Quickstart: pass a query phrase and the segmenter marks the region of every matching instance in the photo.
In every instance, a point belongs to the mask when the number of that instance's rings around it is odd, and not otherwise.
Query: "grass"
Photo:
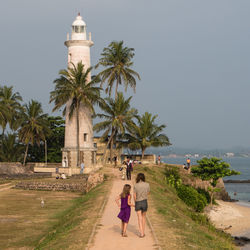
[[[235,249],[230,236],[224,233],[217,231],[209,221],[205,215],[195,212],[177,197],[175,189],[168,185],[165,179],[163,166],[160,167],[156,166],[151,167],[135,166],[135,173],[141,172],[145,173],[147,181],[150,183],[151,193],[149,201],[150,204],[149,215],[162,249],[192,249],[190,248],[199,249]]]
[[[98,213],[107,195],[110,179],[84,195],[79,193],[46,191],[36,191],[18,190],[14,189],[4,190],[0,192],[0,243],[1,249],[11,249],[15,248],[32,249],[66,249],[70,248],[77,249],[85,249],[87,243],[93,227],[98,216]],[[41,198],[45,199],[45,206],[41,208]]]

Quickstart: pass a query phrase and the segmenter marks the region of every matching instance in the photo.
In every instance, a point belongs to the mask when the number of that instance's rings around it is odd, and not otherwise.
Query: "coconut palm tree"
[[[6,162],[16,162],[20,161],[22,157],[23,147],[20,143],[18,143],[17,135],[14,133],[15,134],[10,134],[4,135],[2,141],[1,139],[0,152],[0,160]]]
[[[107,48],[104,48],[98,63],[95,67],[103,66],[105,69],[97,75],[101,78],[101,87],[106,80],[107,82],[107,87],[104,91],[109,94],[110,97],[111,95],[114,83],[115,83],[115,99],[117,98],[118,90],[118,86],[124,83],[126,91],[128,86],[132,87],[135,92],[136,84],[136,76],[140,80],[139,74],[135,71],[130,68],[133,64],[132,60],[134,56],[134,49],[132,48],[124,47],[123,41],[112,41]]]
[[[142,158],[143,160],[144,156],[146,148],[151,147],[167,146],[171,145],[168,138],[165,134],[161,133],[166,126],[162,125],[158,126],[155,122],[157,115],[153,116],[152,115],[151,113],[146,112],[141,116],[137,116],[137,119],[138,125],[134,124],[133,126],[128,127],[128,133],[126,133],[123,137],[124,141],[123,145],[133,150],[141,149],[142,153]]]
[[[22,113],[22,119],[21,126],[19,130],[19,137],[20,141],[24,143],[26,146],[23,163],[25,165],[28,152],[29,144],[33,145],[36,144],[39,146],[41,141],[45,141],[46,137],[50,132],[48,124],[48,115],[43,113],[41,103],[40,103],[36,101],[32,100],[29,103],[24,105],[24,110]]]
[[[10,114],[9,114],[8,110],[5,105],[0,103],[0,125],[2,129],[2,137],[3,137],[6,126],[7,123],[10,118]]]
[[[106,151],[109,146],[110,148],[110,157],[111,163],[113,158],[112,151],[114,143],[116,143],[116,139],[119,134],[125,134],[126,129],[134,124],[133,119],[137,115],[137,110],[133,108],[130,108],[130,102],[132,97],[125,99],[122,93],[118,92],[116,100],[110,97],[105,98],[100,104],[100,107],[103,113],[96,114],[96,118],[97,117],[104,119],[105,120],[98,123],[94,125],[94,130],[98,132],[105,130],[101,138],[104,140],[109,136],[108,142],[106,148],[104,152],[104,161],[105,159]]]
[[[22,110],[22,107],[20,102],[22,101],[22,97],[20,96],[19,92],[13,92],[13,86],[10,87],[4,86],[0,88],[0,104],[4,106],[8,111],[8,119],[5,119],[3,123],[2,122],[3,128],[3,134],[6,127],[7,123],[9,123],[9,125],[12,130],[16,130],[17,129],[19,124],[18,121],[20,121],[20,114]]]
[[[80,152],[79,144],[80,146],[79,129],[79,110],[82,105],[86,107],[94,114],[94,104],[98,104],[100,100],[100,92],[101,88],[95,86],[98,82],[98,78],[96,77],[89,81],[89,77],[92,67],[85,70],[84,66],[81,62],[76,65],[72,63],[70,68],[67,70],[61,70],[59,73],[61,76],[54,81],[55,85],[55,90],[50,93],[50,102],[54,102],[55,106],[54,105],[53,111],[57,110],[63,106],[65,106],[63,111],[63,115],[66,115],[66,110],[68,107],[69,115],[69,119],[72,119],[74,113],[76,114],[77,134],[77,165],[80,166]],[[70,104],[66,106],[67,102]]]

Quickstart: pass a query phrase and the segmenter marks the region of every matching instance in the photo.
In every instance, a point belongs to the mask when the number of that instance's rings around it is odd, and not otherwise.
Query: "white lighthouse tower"
[[[67,41],[64,42],[68,49],[68,67],[72,67],[72,63],[76,65],[80,62],[82,62],[84,66],[84,70],[90,67],[90,47],[94,44],[91,40],[91,34],[90,32],[87,40],[86,28],[86,24],[83,20],[79,13],[72,25],[72,29],[71,40],[68,33],[67,36]],[[94,146],[93,139],[93,128],[91,114],[90,110],[86,106],[81,106],[79,114],[79,131],[80,163],[84,163],[86,172],[90,171],[96,163],[96,150]],[[69,175],[76,174],[80,172],[80,168],[77,164],[77,124],[76,113],[69,120],[69,108],[70,102],[66,106],[65,136],[64,147],[62,150],[62,157],[63,165],[69,168]],[[89,73],[89,82],[92,76]]]

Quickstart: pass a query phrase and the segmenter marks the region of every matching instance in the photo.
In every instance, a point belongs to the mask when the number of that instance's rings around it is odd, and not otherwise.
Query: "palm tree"
[[[0,103],[0,125],[2,129],[2,137],[3,137],[6,126],[7,123],[10,117],[10,115],[8,111],[8,110],[5,105]]]
[[[107,48],[104,48],[101,56],[103,57],[99,59],[99,63],[96,66],[97,69],[100,65],[106,68],[98,74],[101,80],[101,87],[106,80],[107,82],[107,87],[104,92],[109,93],[109,97],[111,95],[114,83],[116,82],[115,91],[115,99],[117,98],[118,90],[118,86],[124,83],[126,91],[128,86],[132,87],[135,92],[136,82],[135,76],[140,80],[140,77],[138,73],[131,69],[131,67],[133,64],[132,59],[134,56],[134,48],[123,47],[123,41],[112,41]]]
[[[89,82],[89,77],[92,67],[84,70],[84,66],[81,61],[76,67],[72,62],[72,66],[67,70],[59,70],[60,78],[57,78],[54,82],[56,85],[55,90],[50,93],[50,102],[54,102],[55,104],[53,111],[57,110],[65,105],[63,115],[66,115],[66,109],[68,108],[69,115],[69,119],[73,118],[73,113],[76,113],[77,125],[77,165],[80,166],[80,150],[79,146],[80,142],[79,133],[79,110],[81,106],[86,106],[94,115],[94,109],[93,105],[98,103],[100,100],[100,92],[101,88],[94,85],[99,82],[97,76],[90,81]],[[65,104],[70,103],[67,105]]]
[[[123,145],[133,150],[141,149],[142,153],[142,158],[143,160],[144,156],[146,148],[153,146],[153,147],[166,146],[172,145],[171,144],[168,138],[165,134],[161,133],[166,126],[162,125],[158,126],[155,122],[157,115],[153,116],[152,115],[151,113],[146,112],[141,116],[137,116],[138,125],[134,124],[133,126],[128,127],[128,133],[125,134],[123,138],[125,140]]]
[[[50,132],[48,124],[48,118],[47,114],[44,114],[42,108],[41,103],[40,103],[36,101],[32,100],[29,103],[24,105],[24,110],[22,114],[22,119],[21,126],[19,132],[19,137],[20,141],[24,143],[26,145],[26,149],[25,151],[23,164],[25,165],[28,152],[28,150],[29,144],[34,145],[35,143],[39,146],[41,141],[45,141],[46,137]]]
[[[114,143],[116,143],[116,138],[118,134],[125,134],[126,129],[134,124],[133,119],[137,115],[137,110],[133,108],[130,108],[130,101],[132,97],[130,97],[126,100],[121,92],[118,92],[117,98],[115,100],[110,97],[105,98],[101,104],[100,102],[100,107],[104,113],[100,114],[96,114],[96,117],[102,118],[105,120],[94,125],[94,130],[98,132],[105,130],[102,136],[103,141],[109,136],[108,142],[106,148],[104,152],[104,161],[107,148],[110,147],[110,157],[111,163],[113,158],[112,151]]]
[[[6,127],[7,123],[9,123],[9,125],[12,130],[16,130],[18,126],[18,122],[16,121],[20,120],[20,114],[22,110],[22,107],[20,103],[22,101],[22,97],[20,96],[19,92],[14,92],[13,94],[13,86],[10,87],[4,86],[0,88],[0,104],[4,106],[8,111],[8,119],[5,119],[3,123],[2,122],[3,128],[3,134]]]
[[[17,162],[21,160],[23,149],[22,145],[17,141],[17,136],[14,132],[14,134],[10,134],[4,135],[2,141],[1,139],[0,152],[0,160],[6,162]]]

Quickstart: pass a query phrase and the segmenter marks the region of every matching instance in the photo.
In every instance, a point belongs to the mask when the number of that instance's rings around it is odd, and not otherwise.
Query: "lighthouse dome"
[[[86,26],[86,23],[85,23],[80,15],[80,13],[79,13],[75,20],[72,24],[72,26]]]

